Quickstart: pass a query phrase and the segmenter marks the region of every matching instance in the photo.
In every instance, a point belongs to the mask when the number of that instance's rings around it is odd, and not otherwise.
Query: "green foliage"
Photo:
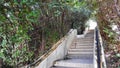
[[[3,64],[7,66],[18,67],[24,65],[25,65],[29,62],[31,62],[36,58],[38,58],[39,54],[44,53],[41,51],[46,51],[46,49],[50,48],[53,43],[54,43],[62,37],[68,32],[71,27],[76,28],[80,30],[81,30],[81,28],[83,31],[85,22],[89,17],[91,12],[86,8],[87,4],[85,1],[78,2],[80,1],[76,0],[64,0],[60,1],[56,0],[40,0],[42,1],[36,0],[12,0],[8,1],[4,0],[0,0],[0,10],[1,8],[0,15],[0,58],[2,58],[4,63]],[[80,27],[82,26],[82,28]]]
[[[108,37],[112,37],[116,35],[111,31],[109,30],[111,29],[104,28],[103,32],[104,31],[108,36]]]
[[[120,41],[116,38],[119,38],[119,32],[118,34],[116,33],[120,31],[119,28],[120,26],[118,22],[119,22],[119,18],[118,11],[114,9],[118,9],[117,8],[112,6],[117,5],[119,4],[116,4],[114,0],[111,0],[107,1],[109,0],[98,1],[94,0],[92,3],[92,5],[93,3],[92,8],[95,9],[94,15],[95,15],[98,22],[98,25],[100,29],[101,33],[103,39],[107,41],[108,44],[115,43],[117,42],[115,41]],[[116,25],[117,27],[117,29],[115,30],[112,29],[115,28],[111,26]]]
[[[111,68],[119,68],[120,64],[120,62],[119,64],[120,60],[118,60],[120,57],[119,51],[120,52],[119,46],[120,42],[119,36],[120,38],[120,28],[119,30],[120,26],[120,23],[118,23],[120,20],[120,15],[119,13],[120,7],[118,6],[120,3],[118,0],[93,0],[92,5],[92,9],[95,9],[95,12],[94,13],[96,17],[100,31],[102,37],[105,43],[105,51],[106,53],[110,53],[110,56],[106,58],[108,63],[107,64],[108,66],[106,67]],[[114,27],[112,26],[116,25],[117,26],[115,30],[113,30]]]
[[[91,12],[90,10],[83,7],[81,9],[77,9],[77,10],[72,12],[72,19],[71,19],[73,24],[72,27],[73,28],[78,30],[78,34],[84,33],[83,32],[85,28],[85,24],[88,19],[89,19]]]
[[[30,5],[35,5],[31,2],[33,1],[29,2],[28,0],[23,0],[19,2],[16,0],[12,1],[10,1],[8,2],[2,1],[0,4],[1,5],[0,10],[1,8],[0,15],[1,19],[0,20],[0,38],[1,36],[0,41],[1,39],[0,46],[1,44],[0,48],[1,48],[0,54],[0,58],[2,58],[4,63],[10,66],[12,66],[16,67],[20,65],[20,64],[25,62],[30,61],[31,57],[33,56],[33,52],[29,51],[28,45],[27,42],[31,40],[28,34],[28,31],[32,29],[33,28],[32,25],[33,22],[36,23],[39,16],[38,16],[39,14],[37,10],[35,11],[34,12]]]

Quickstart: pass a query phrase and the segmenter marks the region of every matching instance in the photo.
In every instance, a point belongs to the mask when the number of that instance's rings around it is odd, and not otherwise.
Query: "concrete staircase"
[[[62,60],[55,61],[54,66],[50,68],[94,68],[93,60],[94,48],[93,50],[94,46],[94,32],[95,31],[92,30],[88,31],[88,33],[84,36],[86,37],[80,38],[76,37],[68,51],[68,53],[66,57]]]

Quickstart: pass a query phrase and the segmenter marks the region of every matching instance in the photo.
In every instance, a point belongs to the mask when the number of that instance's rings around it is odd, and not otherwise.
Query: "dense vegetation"
[[[8,68],[12,67],[17,68],[24,65],[31,63],[37,59],[40,56],[47,50],[50,49],[51,46],[62,37],[70,30],[68,29],[74,28],[78,29],[79,33],[79,34],[83,33],[85,26],[85,22],[89,17],[91,12],[90,11],[87,6],[87,2],[86,2],[83,0],[41,0],[0,0],[0,60],[1,58],[0,62],[4,68]]]
[[[94,5],[94,9],[96,9],[97,13],[96,12],[96,17],[100,31],[101,35],[102,35],[103,41],[105,44],[105,50],[107,61],[108,68],[119,68],[120,66],[120,1],[118,0],[97,0],[99,1],[94,1],[93,4]]]

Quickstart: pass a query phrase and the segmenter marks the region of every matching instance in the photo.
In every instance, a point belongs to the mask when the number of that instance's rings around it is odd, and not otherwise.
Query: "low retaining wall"
[[[39,65],[34,68],[50,68],[52,65],[53,67],[54,61],[62,59],[67,55],[67,50],[68,52],[69,47],[77,34],[77,30],[73,29],[75,30],[71,29],[66,36],[59,41],[52,47],[50,52],[46,55],[43,55],[42,59],[44,60],[39,64],[37,64]]]

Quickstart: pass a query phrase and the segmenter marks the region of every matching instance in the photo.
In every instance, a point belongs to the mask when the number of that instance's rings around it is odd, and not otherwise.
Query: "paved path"
[[[82,38],[76,37],[71,46],[69,50],[68,49],[68,53],[65,59],[63,60],[55,61],[55,63],[53,67],[50,68],[94,68],[93,65],[94,67],[93,62],[93,54],[94,50],[93,52],[94,48],[93,50],[94,46],[94,32],[95,31],[91,30],[85,35],[86,36]]]

